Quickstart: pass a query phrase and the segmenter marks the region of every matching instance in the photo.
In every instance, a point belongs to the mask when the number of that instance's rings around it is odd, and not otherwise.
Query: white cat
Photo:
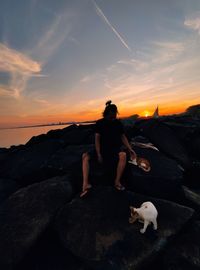
[[[143,234],[146,230],[147,226],[151,223],[153,223],[153,226],[154,230],[157,230],[157,218],[158,214],[157,210],[153,204],[152,202],[145,202],[139,207],[141,208],[135,208],[131,206],[130,207],[131,212],[131,216],[129,219],[129,223],[134,223],[137,219],[142,222],[144,222],[144,227],[139,231]]]

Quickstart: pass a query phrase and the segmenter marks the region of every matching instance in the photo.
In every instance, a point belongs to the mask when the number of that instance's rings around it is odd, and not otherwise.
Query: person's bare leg
[[[119,155],[119,160],[118,162],[116,175],[115,182],[115,186],[121,186],[121,182],[120,182],[122,174],[123,174],[126,164],[126,153],[124,152],[120,152]]]
[[[91,186],[89,182],[89,163],[90,157],[88,153],[86,152],[87,153],[83,153],[82,158],[82,168],[83,178],[83,182],[82,191],[85,191],[88,187],[92,187]]]

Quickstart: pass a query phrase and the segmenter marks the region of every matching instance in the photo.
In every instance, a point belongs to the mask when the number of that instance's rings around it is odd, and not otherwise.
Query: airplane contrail
[[[95,7],[97,14],[97,16],[98,14],[100,18],[103,19],[103,20],[111,29],[116,35],[124,46],[131,52],[132,51],[131,49],[122,37],[118,32],[112,25],[102,11],[96,3],[95,0],[92,0],[93,3]]]

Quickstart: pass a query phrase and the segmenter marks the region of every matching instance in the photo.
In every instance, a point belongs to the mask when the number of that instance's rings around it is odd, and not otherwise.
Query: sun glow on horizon
[[[146,110],[144,111],[139,115],[143,117],[148,117],[152,115],[152,113],[150,111]]]

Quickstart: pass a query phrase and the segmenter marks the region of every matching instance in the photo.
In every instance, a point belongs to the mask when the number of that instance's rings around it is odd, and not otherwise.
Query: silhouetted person
[[[115,188],[119,190],[124,190],[125,189],[121,183],[121,178],[125,168],[127,156],[126,152],[122,148],[123,144],[129,152],[133,160],[136,156],[135,152],[132,149],[125,134],[124,133],[124,129],[121,121],[117,119],[118,109],[117,111],[117,106],[110,101],[107,101],[105,109],[103,113],[103,118],[98,120],[95,125],[95,153],[91,152],[87,152],[83,153],[82,158],[83,182],[82,191],[80,197],[85,196],[91,187],[92,187],[89,181],[89,162],[91,158],[96,158],[101,165],[112,164],[112,161],[117,163],[116,174],[115,178],[114,183]]]

